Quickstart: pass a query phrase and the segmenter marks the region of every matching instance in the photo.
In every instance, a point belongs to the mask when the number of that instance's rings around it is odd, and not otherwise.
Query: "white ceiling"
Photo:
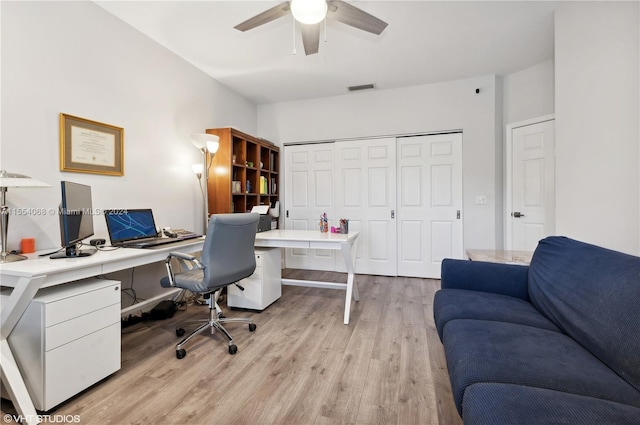
[[[99,5],[246,98],[257,104],[297,100],[345,94],[348,86],[374,83],[378,90],[495,74],[506,75],[553,58],[553,11],[560,3],[544,1],[471,1],[355,1],[350,3],[390,24],[379,37],[331,20],[326,22],[326,43],[322,34],[318,54],[305,56],[299,31],[296,35],[294,56],[293,22],[290,15],[244,33],[235,30],[233,26],[281,2],[244,1],[97,1]]]

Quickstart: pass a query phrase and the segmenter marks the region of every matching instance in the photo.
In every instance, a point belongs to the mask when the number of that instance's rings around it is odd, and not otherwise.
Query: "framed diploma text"
[[[124,176],[124,129],[119,127],[61,113],[60,118],[60,167],[61,171],[79,172],[119,176]]]

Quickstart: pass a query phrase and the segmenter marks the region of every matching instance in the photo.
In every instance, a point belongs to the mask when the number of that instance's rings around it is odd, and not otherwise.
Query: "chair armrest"
[[[511,296],[529,301],[528,288],[528,266],[465,260],[449,259],[443,259],[441,266],[441,289],[461,289],[481,291]]]
[[[187,254],[179,252],[171,252],[170,254],[169,252],[167,259],[174,258],[178,258],[183,259],[188,261],[192,261],[196,260],[196,257],[190,254]]]
[[[178,252],[170,252],[165,260],[165,265],[169,282],[169,287],[175,287],[174,271],[172,265],[172,259],[176,258],[180,263],[183,267],[187,267],[186,262],[190,262],[194,266],[189,269],[199,268],[197,269],[204,269],[204,266],[195,256]]]

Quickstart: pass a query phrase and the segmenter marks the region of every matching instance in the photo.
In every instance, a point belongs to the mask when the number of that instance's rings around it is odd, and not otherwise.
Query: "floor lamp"
[[[0,242],[2,246],[2,250],[0,253],[0,263],[4,263],[23,260],[27,258],[26,256],[10,253],[7,247],[7,240],[8,224],[10,212],[6,204],[6,195],[8,188],[50,187],[50,185],[21,174],[8,173],[4,170],[0,170]]]
[[[219,147],[219,138],[218,136],[206,133],[199,133],[191,135],[191,140],[193,145],[200,150],[203,156],[203,163],[201,167],[199,163],[193,166],[193,171],[197,175],[201,189],[203,200],[203,234],[206,234],[208,219],[208,189],[209,171],[213,161],[213,158]],[[205,177],[203,183],[201,179],[203,172]]]

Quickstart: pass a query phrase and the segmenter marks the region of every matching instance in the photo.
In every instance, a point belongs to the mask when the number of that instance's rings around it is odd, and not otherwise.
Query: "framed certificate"
[[[124,176],[124,129],[119,127],[61,113],[60,118],[60,171],[65,171],[120,176]]]

